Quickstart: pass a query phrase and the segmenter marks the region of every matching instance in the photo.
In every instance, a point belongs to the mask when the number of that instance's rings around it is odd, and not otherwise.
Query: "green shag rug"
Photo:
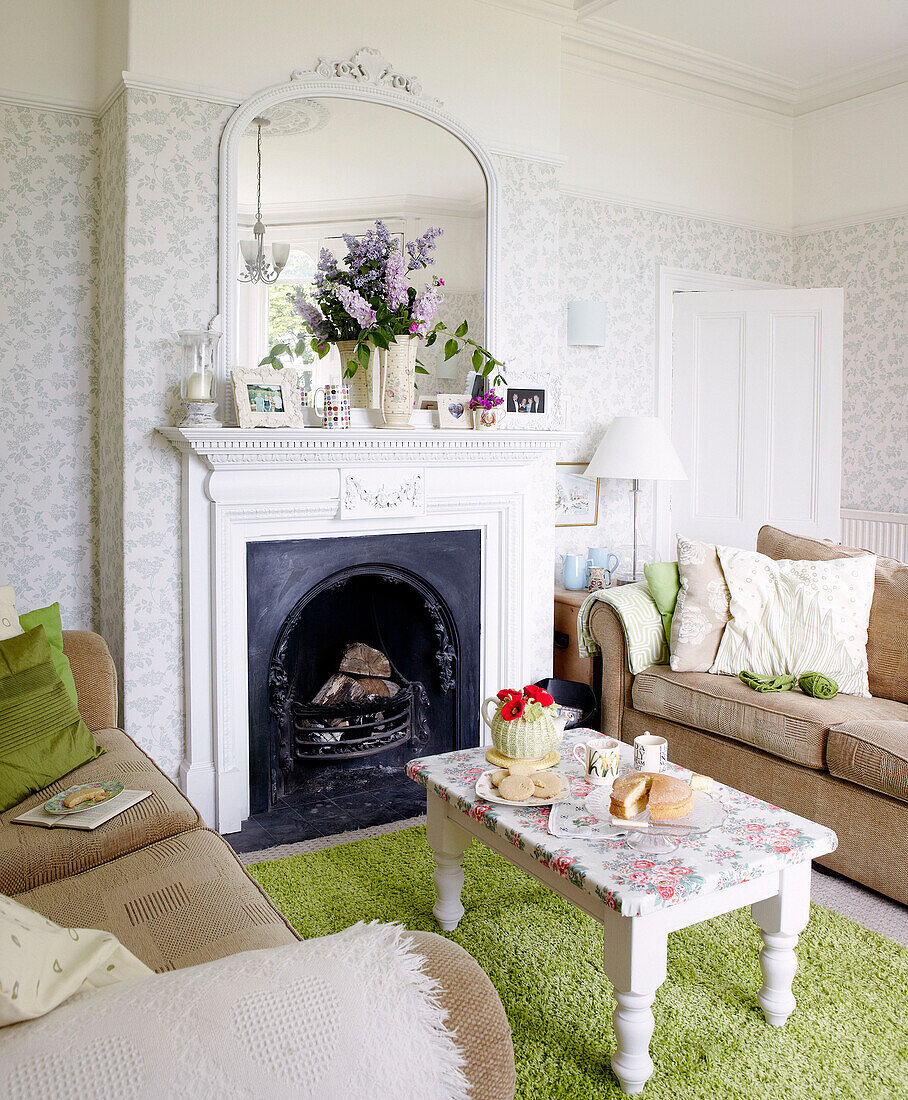
[[[793,988],[799,1005],[784,1029],[767,1026],[754,997],[762,982],[758,958],[761,941],[746,909],[677,933],[669,937],[668,976],[656,997],[652,1054],[656,1069],[643,1094],[645,1100],[893,1100],[908,1097],[908,950],[832,911],[816,906],[798,947],[799,968]],[[455,933],[443,933],[467,949],[491,978],[505,1006],[513,1033],[520,1100],[594,1100],[623,1096],[609,1066],[613,1048],[611,986],[601,970],[602,926],[475,841],[465,855],[464,915]],[[360,920],[397,921],[412,929],[439,931],[430,908],[434,902],[431,855],[423,828],[416,827],[320,851],[252,865],[248,870],[305,938],[334,933]]]

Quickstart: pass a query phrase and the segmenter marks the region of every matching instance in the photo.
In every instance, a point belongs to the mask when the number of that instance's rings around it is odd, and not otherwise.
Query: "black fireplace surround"
[[[373,796],[386,783],[399,782],[407,759],[479,744],[478,714],[481,559],[480,532],[467,530],[259,542],[247,545],[247,624],[248,628],[251,814],[262,813],[293,791],[312,801],[364,790]],[[386,657],[391,671],[383,680],[360,679],[356,685],[360,700],[344,705],[312,705],[320,689],[338,672],[346,647],[359,642]],[[392,692],[390,699],[363,694],[358,683]]]

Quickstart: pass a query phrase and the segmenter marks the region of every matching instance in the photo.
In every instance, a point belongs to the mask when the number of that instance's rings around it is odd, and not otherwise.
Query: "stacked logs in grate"
[[[312,705],[328,707],[352,706],[357,712],[362,713],[363,705],[370,704],[380,708],[383,701],[394,698],[401,691],[401,685],[391,678],[392,672],[390,662],[384,653],[363,643],[352,643],[346,646],[337,672],[324,683],[312,700]],[[326,726],[333,728],[343,728],[350,724],[343,716],[327,719]]]

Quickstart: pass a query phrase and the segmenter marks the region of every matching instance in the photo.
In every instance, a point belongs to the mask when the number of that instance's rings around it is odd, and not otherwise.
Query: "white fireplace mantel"
[[[185,754],[180,769],[181,785],[207,821],[224,833],[237,831],[249,812],[249,752],[246,546],[262,540],[300,540],[471,528],[480,531],[483,567],[479,578],[481,626],[479,680],[484,697],[507,685],[521,685],[551,673],[554,551],[553,501],[555,452],[572,434],[526,430],[464,431],[419,427],[412,431],[363,428],[339,432],[317,429],[164,428],[159,430],[182,454],[182,541],[185,709]]]

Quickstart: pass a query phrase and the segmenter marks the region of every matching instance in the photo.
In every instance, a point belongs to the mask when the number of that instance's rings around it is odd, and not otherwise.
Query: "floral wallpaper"
[[[908,451],[906,447],[906,409],[908,405],[908,216],[894,218],[794,238],[794,275],[797,286],[834,286],[845,288],[845,340],[842,495],[842,507],[890,512],[908,513]]]
[[[754,231],[713,222],[624,206],[592,199],[561,195],[559,203],[560,236],[556,326],[561,353],[559,371],[564,393],[565,422],[580,437],[562,450],[561,461],[581,461],[590,459],[608,422],[616,415],[653,415],[656,404],[656,305],[658,264],[756,279],[789,282],[792,276],[791,238],[786,234]],[[618,553],[629,572],[632,531],[629,483],[602,481],[600,487],[599,521],[596,527],[559,528],[555,535],[560,553],[584,552],[589,546],[605,546]],[[566,343],[566,304],[572,300],[604,301],[608,318],[608,343],[601,347],[569,347]],[[651,486],[641,486],[639,527],[642,558],[652,560],[653,503]]]
[[[95,189],[98,165],[96,125],[89,117],[0,104],[0,242],[4,261],[0,267],[0,373],[2,384],[4,454],[0,474],[0,583],[13,583],[19,608],[26,611],[59,600],[65,627],[88,628],[99,621],[95,529],[97,496],[96,393],[92,369],[96,340]]]
[[[124,714],[130,732],[169,775],[176,775],[183,747],[180,485],[180,461],[172,446],[155,432],[156,427],[174,422],[181,409],[178,390],[181,360],[178,330],[205,327],[217,311],[217,187],[218,141],[232,108],[186,98],[131,90],[127,94],[123,443],[125,458],[123,497]]]
[[[124,92],[113,102],[99,121],[99,210],[103,212],[98,228],[99,286],[99,349],[97,371],[99,382],[99,411],[98,438],[100,513],[95,537],[98,547],[101,600],[100,628],[121,674],[118,686],[122,697],[123,637],[123,582],[124,578],[123,523],[124,439],[123,434],[124,246],[126,187],[126,96]]]

